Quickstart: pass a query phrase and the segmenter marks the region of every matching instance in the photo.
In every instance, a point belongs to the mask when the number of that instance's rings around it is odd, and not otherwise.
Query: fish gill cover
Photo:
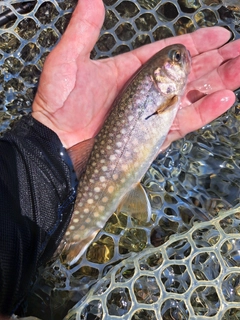
[[[172,144],[166,152],[160,155],[149,169],[142,181],[151,203],[153,215],[151,223],[144,223],[131,218],[124,212],[112,216],[81,259],[69,269],[58,260],[50,262],[45,268],[41,268],[32,291],[28,298],[26,314],[43,319],[97,319],[208,319],[240,319],[240,287],[239,257],[240,243],[239,210],[229,209],[239,205],[240,150],[239,103],[240,92],[236,91],[237,102],[228,112],[205,127]],[[1,67],[0,84],[1,88],[0,99],[1,104],[0,111],[1,133],[8,129],[14,120],[29,112],[45,58],[58,41],[70,19],[76,0],[62,1],[10,1],[0,1],[0,61]],[[235,39],[240,37],[240,15],[237,1],[217,0],[140,0],[136,1],[105,0],[106,16],[99,40],[93,50],[91,57],[95,59],[107,57],[131,50],[145,44],[171,36],[191,32],[198,28],[219,25],[225,26],[231,30]]]

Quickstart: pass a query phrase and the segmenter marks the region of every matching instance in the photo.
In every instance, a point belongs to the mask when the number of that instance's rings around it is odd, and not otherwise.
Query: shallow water
[[[153,213],[151,223],[145,224],[130,218],[126,213],[114,214],[81,260],[70,269],[66,268],[60,261],[52,261],[45,268],[41,268],[32,293],[29,295],[26,315],[33,315],[43,319],[63,319],[67,312],[88,293],[90,286],[94,285],[92,290],[79,309],[77,317],[71,312],[67,319],[113,319],[121,314],[124,319],[143,319],[159,319],[161,313],[163,319],[194,319],[198,316],[214,319],[239,319],[239,277],[238,273],[240,244],[239,237],[239,213],[229,213],[229,217],[223,219],[215,218],[221,210],[226,210],[239,204],[240,149],[239,118],[240,103],[238,98],[236,103],[229,111],[209,125],[172,144],[168,150],[159,156],[149,169],[142,182],[149,196]],[[0,9],[3,13],[0,17],[0,61],[1,67],[0,84],[1,88],[0,131],[4,132],[20,116],[29,112],[44,60],[59,39],[65,29],[76,1],[25,1],[23,6],[19,1],[0,2]],[[96,59],[115,55],[163,38],[192,31],[200,27],[223,25],[232,30],[234,40],[240,37],[239,11],[229,7],[228,1],[212,0],[177,1],[143,0],[136,1],[106,0],[106,17],[99,40],[92,52],[92,58]],[[224,303],[226,310],[221,309]],[[237,302],[231,305],[231,301]]]

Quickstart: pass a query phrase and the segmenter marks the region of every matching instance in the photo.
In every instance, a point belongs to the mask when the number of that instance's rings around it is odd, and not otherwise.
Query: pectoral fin
[[[118,211],[123,211],[129,214],[133,217],[141,221],[147,222],[150,221],[151,217],[151,207],[149,199],[145,190],[139,182],[138,184],[125,195],[120,204],[118,208]]]
[[[162,104],[161,104],[155,112],[144,119],[146,120],[153,116],[154,115],[155,115],[159,114],[163,112],[171,106],[172,106],[177,103],[178,100],[178,96],[174,95],[176,96],[174,96],[167,100]]]
[[[90,139],[86,140],[79,143],[73,146],[67,150],[68,153],[71,159],[78,179],[79,179],[83,172],[85,171],[87,163],[91,153],[95,141],[95,137]]]

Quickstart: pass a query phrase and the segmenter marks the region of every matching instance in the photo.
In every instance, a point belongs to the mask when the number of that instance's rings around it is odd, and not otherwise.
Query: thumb
[[[79,0],[77,5],[72,15],[70,22],[58,45],[62,47],[61,48],[65,62],[67,58],[68,61],[74,60],[80,54],[83,56],[89,55],[95,44],[98,39],[99,33],[103,23],[104,19],[104,14],[105,12],[103,2],[102,0]]]

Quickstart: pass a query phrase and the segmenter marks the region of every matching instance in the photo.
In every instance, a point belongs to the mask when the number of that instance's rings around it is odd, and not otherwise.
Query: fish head
[[[159,57],[157,54],[155,57],[155,62],[152,69],[151,77],[154,84],[157,89],[162,95],[167,97],[180,96],[182,95],[186,86],[187,81],[187,77],[190,72],[191,66],[191,57],[189,52],[184,45],[180,44],[175,44],[166,47],[159,52]]]

